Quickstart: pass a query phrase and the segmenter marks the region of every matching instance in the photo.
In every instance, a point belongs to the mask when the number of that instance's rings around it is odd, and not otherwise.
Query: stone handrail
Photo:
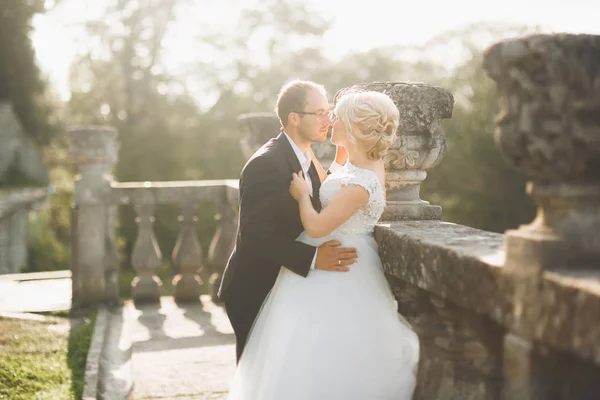
[[[21,268],[27,266],[28,250],[28,219],[30,211],[45,201],[46,201],[48,194],[47,188],[24,188],[20,189],[0,189],[0,274],[13,273],[19,272]]]
[[[25,208],[31,208],[47,199],[48,192],[47,188],[43,188],[39,187],[40,188],[0,189],[0,219],[11,214],[15,211]]]
[[[177,181],[139,182],[116,182],[111,185],[112,189],[112,202],[115,204],[128,204],[133,202],[137,195],[141,192],[147,193],[151,192],[155,203],[158,204],[175,203],[183,198],[190,199],[197,201],[212,201],[220,196],[226,188],[230,188],[234,190],[238,187],[238,180],[228,180]]]

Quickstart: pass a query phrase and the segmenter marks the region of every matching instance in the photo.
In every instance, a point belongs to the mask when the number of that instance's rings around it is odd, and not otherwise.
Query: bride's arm
[[[348,156],[347,152],[345,148],[340,146],[336,146],[336,155],[334,161],[330,167],[330,172],[334,172],[334,167],[337,162],[337,168],[338,168],[346,163]],[[313,151],[312,147],[309,147],[310,154],[314,163],[320,179],[321,183],[324,181],[327,176],[327,173],[320,162],[316,157]]]
[[[298,199],[299,204],[301,220],[305,230],[310,237],[319,238],[328,235],[345,222],[357,211],[367,203],[369,199],[369,194],[366,189],[358,185],[347,185],[340,190],[328,206],[319,213],[314,210],[308,194],[304,194]]]
[[[312,147],[309,146],[309,149],[311,157],[319,176],[321,183],[324,181],[327,176],[327,174],[320,162],[316,157],[313,151]]]

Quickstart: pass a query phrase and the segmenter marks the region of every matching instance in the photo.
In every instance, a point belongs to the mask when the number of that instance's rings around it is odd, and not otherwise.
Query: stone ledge
[[[131,337],[131,331],[125,315],[127,309],[121,307],[114,309],[100,308],[97,315],[93,335],[87,357],[82,400],[102,399],[111,400],[127,400],[132,398],[133,388],[132,346]]]
[[[175,203],[185,198],[186,199],[202,201],[212,201],[231,190],[236,191],[238,183],[237,180],[206,180],[204,181],[175,181],[153,182],[133,182],[119,183],[115,182],[111,184],[112,191],[109,202],[113,204],[125,204],[130,203],[139,198],[156,204]]]
[[[503,271],[504,254],[503,235],[479,230],[460,225],[438,221],[407,221],[378,225],[375,233],[385,272],[422,289],[436,294],[458,305],[502,322],[511,311],[512,306],[506,297],[501,295],[504,286]]]
[[[82,400],[96,400],[98,397],[98,383],[100,363],[105,340],[105,333],[108,327],[109,313],[106,309],[99,309],[97,315],[90,345],[87,356],[84,377],[84,384],[82,396]]]
[[[385,272],[391,275],[475,313],[489,318],[509,331],[526,332],[530,339],[566,352],[600,365],[600,273],[583,271],[547,272],[533,282],[528,283],[508,272],[503,268],[505,253],[503,235],[445,222],[435,221],[407,221],[378,225],[375,232]],[[516,300],[515,291],[516,284],[530,284],[527,290],[535,292],[533,296]],[[523,313],[514,314],[516,303],[521,303],[517,309],[526,309]]]

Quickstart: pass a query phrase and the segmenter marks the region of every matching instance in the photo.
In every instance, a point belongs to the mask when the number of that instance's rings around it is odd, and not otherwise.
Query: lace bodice
[[[336,229],[334,233],[368,235],[372,234],[375,225],[381,216],[385,206],[385,191],[381,184],[377,175],[371,170],[360,168],[347,161],[343,168],[327,176],[321,186],[319,194],[321,202],[324,208],[330,203],[338,192],[343,186],[352,184],[359,185],[366,189],[370,195],[368,203],[360,209],[344,223]]]

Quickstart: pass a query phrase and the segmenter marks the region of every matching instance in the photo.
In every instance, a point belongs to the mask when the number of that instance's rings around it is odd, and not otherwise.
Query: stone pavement
[[[171,297],[161,297],[161,304],[136,306],[131,302],[126,302],[126,316],[132,334],[133,352],[134,400],[160,399],[193,400],[226,400],[227,391],[235,369],[235,341],[232,329],[223,309],[212,302],[210,296],[201,296],[201,304],[191,304],[177,305]]]
[[[5,314],[36,312],[65,311],[71,308],[71,271],[49,271],[49,272],[15,274],[0,275],[0,313]]]
[[[231,326],[223,309],[212,302],[210,296],[203,295],[199,304],[176,305],[172,297],[162,297],[160,304],[136,306],[130,300],[125,303],[123,314],[127,327],[125,335],[130,337],[132,349],[131,366],[135,400],[167,399],[180,400],[224,400],[235,369],[235,340]],[[54,272],[0,275],[0,315],[21,318],[30,318],[37,315],[30,313],[67,310],[71,309],[71,284],[70,271],[56,271]],[[116,357],[108,375],[119,369],[122,360]],[[122,353],[115,344],[109,344],[112,358]],[[112,330],[121,330],[120,326],[113,326]],[[122,333],[114,332],[118,337]]]

